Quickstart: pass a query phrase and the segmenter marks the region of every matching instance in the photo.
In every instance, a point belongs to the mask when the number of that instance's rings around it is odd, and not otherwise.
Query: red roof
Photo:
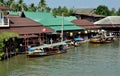
[[[0,10],[12,10],[12,9],[6,6],[0,6]]]
[[[93,25],[93,22],[91,22],[85,19],[75,19],[77,20],[73,20],[72,22],[79,26],[82,25]]]
[[[100,24],[96,26],[101,26],[103,28],[116,28],[120,29],[120,24]]]
[[[13,23],[10,24],[11,27],[15,27],[26,26],[43,26],[41,24],[32,20],[28,18],[24,18],[23,16],[23,18],[19,16],[8,15],[10,16],[7,17],[11,20],[9,21]]]
[[[6,31],[11,32],[15,32],[19,34],[27,34],[38,33],[42,33],[42,30],[45,29],[46,29],[45,32],[53,32],[53,30],[47,27],[42,26],[41,24],[32,20],[27,18],[23,18],[18,16],[9,16],[10,21],[11,23],[10,24],[10,28],[3,28],[5,29],[1,28],[0,31],[1,32],[5,32]]]
[[[84,28],[87,29],[100,28],[100,26],[96,26],[92,23],[94,22],[91,22],[85,19],[79,19],[71,21],[76,25]]]
[[[4,29],[0,29],[0,32],[6,32],[4,31],[9,32],[15,32],[19,34],[29,34],[38,33],[42,33],[42,29],[46,28],[46,32],[52,32],[49,28],[45,27],[20,27],[18,28],[14,28]]]
[[[95,14],[87,14],[81,13],[77,15],[81,15],[93,17],[104,17],[106,16]]]

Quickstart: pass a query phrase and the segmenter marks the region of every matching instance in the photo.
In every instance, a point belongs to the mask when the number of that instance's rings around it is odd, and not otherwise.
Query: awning
[[[74,38],[75,41],[81,41],[85,39],[79,37],[78,38]]]

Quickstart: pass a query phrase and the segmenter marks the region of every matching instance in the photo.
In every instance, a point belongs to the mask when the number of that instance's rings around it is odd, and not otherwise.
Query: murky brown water
[[[119,76],[120,74],[120,42],[116,41],[116,42],[108,44],[94,44],[86,43],[84,44],[79,47],[70,49],[67,53],[59,55],[50,56],[37,58],[28,58],[24,55],[19,55],[12,58],[8,60],[2,61],[0,63],[0,76]]]

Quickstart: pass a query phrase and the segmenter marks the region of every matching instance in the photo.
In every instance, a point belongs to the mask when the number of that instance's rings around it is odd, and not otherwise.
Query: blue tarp
[[[32,51],[36,49],[33,48],[28,48],[28,51]]]
[[[74,40],[79,41],[83,40],[85,39],[78,37],[80,38],[74,38]]]

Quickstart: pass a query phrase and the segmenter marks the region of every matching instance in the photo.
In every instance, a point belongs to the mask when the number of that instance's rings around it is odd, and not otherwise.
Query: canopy
[[[77,37],[79,38],[74,38],[74,40],[78,41],[85,40],[83,38]]]
[[[41,46],[32,47],[28,50],[31,51],[32,51],[36,49],[40,49],[52,47],[62,45],[66,45],[66,41],[64,41],[60,42],[51,44],[45,44]]]

